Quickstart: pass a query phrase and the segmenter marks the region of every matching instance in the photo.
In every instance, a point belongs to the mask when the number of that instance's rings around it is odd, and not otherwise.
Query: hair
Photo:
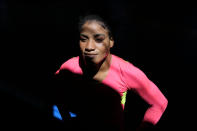
[[[112,31],[109,25],[108,24],[103,18],[96,14],[87,14],[89,15],[82,16],[80,17],[78,25],[78,31],[81,32],[82,28],[83,25],[88,21],[95,21],[99,23],[97,24],[99,24],[105,29],[109,32],[108,33],[110,39],[114,39],[113,34],[112,36]]]

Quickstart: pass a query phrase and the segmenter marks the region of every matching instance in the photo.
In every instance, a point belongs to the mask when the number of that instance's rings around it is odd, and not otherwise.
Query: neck
[[[109,67],[110,69],[111,56],[112,58],[111,54],[107,54],[109,55],[99,64],[92,64],[85,67],[84,66],[83,64],[82,67],[82,68],[84,72],[84,75],[90,78],[93,78],[96,74],[100,73],[104,73],[104,72],[108,71]]]
[[[110,66],[111,58],[111,54],[109,54],[106,58],[104,62],[98,67],[97,68],[99,72],[104,72],[108,70]]]

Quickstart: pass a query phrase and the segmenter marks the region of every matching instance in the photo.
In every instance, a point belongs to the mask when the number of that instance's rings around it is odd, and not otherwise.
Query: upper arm
[[[163,113],[166,107],[168,102],[166,98],[157,86],[151,81],[147,78],[146,77],[147,81],[146,79],[147,83],[146,81],[147,84],[143,84],[143,82],[141,82],[141,86],[135,90],[138,92],[138,93],[149,105],[158,107]]]
[[[150,80],[149,79],[145,74],[145,73],[138,68],[128,63],[127,68],[125,75],[126,79],[125,80],[129,89],[133,89],[138,93],[140,97],[146,101],[151,107],[154,107],[151,109],[158,110],[159,110],[160,114],[159,112],[160,116],[165,110],[167,106],[168,101],[164,95],[156,85]]]

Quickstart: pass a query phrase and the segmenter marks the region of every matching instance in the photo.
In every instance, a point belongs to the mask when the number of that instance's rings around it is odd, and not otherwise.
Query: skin
[[[103,27],[100,22],[93,20],[95,21],[89,21],[85,22],[80,33],[80,39],[79,44],[81,52],[80,59],[80,65],[82,68],[83,72],[83,76],[87,76],[88,78],[92,78],[101,82],[101,81],[105,79],[107,74],[109,70],[111,59],[110,49],[113,47],[114,43],[113,39],[110,39],[109,35],[108,30]],[[153,127],[151,126],[156,124],[167,107],[168,101],[165,97],[160,91],[155,84],[150,81],[145,75],[145,74],[136,68],[133,68],[134,70],[127,72],[123,72],[126,77],[130,77],[131,78],[131,82],[126,82],[131,86],[127,87],[138,92],[137,93],[151,106],[147,109],[147,110],[144,115],[144,118],[142,122],[136,131],[149,130],[148,128],[152,128]],[[93,55],[88,55],[88,54],[92,54]]]
[[[109,70],[111,58],[110,49],[111,48],[113,47],[114,43],[113,39],[110,38],[108,34],[108,30],[102,27],[98,21],[89,21],[85,22],[80,33],[80,41],[79,43],[81,54],[84,72],[89,72],[87,73],[83,73],[94,79],[101,81],[104,79],[107,74],[108,70]]]

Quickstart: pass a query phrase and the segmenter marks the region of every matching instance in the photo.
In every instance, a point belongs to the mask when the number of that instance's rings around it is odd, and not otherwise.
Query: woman
[[[64,74],[63,71],[68,71],[72,74],[80,76],[81,79],[77,81],[83,81],[87,82],[93,80],[98,84],[99,83],[105,85],[111,89],[115,92],[120,95],[120,100],[117,100],[121,106],[123,111],[126,97],[126,94],[129,90],[134,92],[138,95],[149,105],[147,109],[144,114],[141,124],[137,130],[142,130],[144,123],[149,123],[153,125],[156,125],[160,119],[166,108],[169,101],[166,98],[155,84],[147,78],[147,77],[141,70],[130,63],[117,56],[110,53],[110,49],[114,46],[114,40],[110,29],[106,22],[100,17],[96,15],[88,15],[83,18],[79,23],[80,40],[79,42],[80,52],[81,52],[80,56],[74,57],[66,61],[60,68],[56,73],[56,75]],[[119,127],[115,129],[122,130],[123,126]],[[116,118],[120,118],[123,122],[124,120],[120,116]],[[112,124],[113,125],[117,125],[117,121]],[[106,96],[105,99],[109,99]],[[106,110],[111,107],[107,107]],[[111,104],[112,102],[107,101]],[[88,105],[91,107],[91,104]],[[115,108],[111,108],[112,110]]]

